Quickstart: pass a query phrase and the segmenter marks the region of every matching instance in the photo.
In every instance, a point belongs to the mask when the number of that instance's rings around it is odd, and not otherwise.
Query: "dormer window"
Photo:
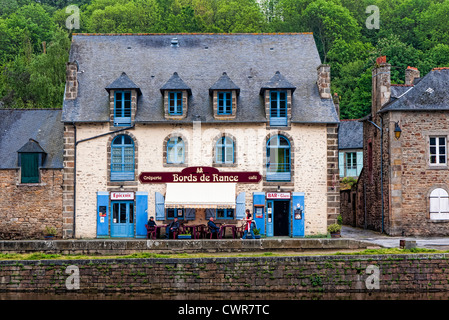
[[[131,126],[134,121],[137,108],[137,100],[139,95],[141,95],[141,89],[123,72],[118,78],[105,88],[109,92],[110,110],[110,115],[111,125],[115,127],[120,126]]]
[[[173,92],[172,91],[168,92],[168,111],[169,115],[182,115],[183,113],[183,95],[181,91],[177,91]]]
[[[115,91],[114,108],[114,125],[119,126],[127,126],[131,125],[131,91]]]
[[[184,82],[179,76],[176,71],[172,76],[164,85],[160,90],[163,96],[164,104],[164,113],[166,119],[179,120],[183,119],[187,116],[188,106],[188,98],[191,94],[191,89]]]
[[[38,142],[30,138],[29,140],[23,147],[18,150],[18,164],[20,168],[21,178],[21,183],[40,183],[40,175],[39,168],[42,167],[46,157],[46,153],[39,144]]]
[[[220,115],[231,115],[232,113],[232,92],[217,92],[217,114]]]
[[[267,120],[270,127],[284,127],[289,126],[291,114],[291,107],[293,91],[297,88],[288,81],[277,71],[273,77],[260,89],[260,93],[264,98]]]
[[[213,113],[215,119],[234,119],[236,115],[237,105],[237,97],[240,93],[240,89],[228,76],[225,71],[220,78],[209,88],[210,95],[212,96],[213,102]]]

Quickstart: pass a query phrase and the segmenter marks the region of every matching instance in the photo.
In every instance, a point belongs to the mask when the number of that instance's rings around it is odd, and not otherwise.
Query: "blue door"
[[[113,201],[111,207],[111,237],[134,237],[134,201]]]

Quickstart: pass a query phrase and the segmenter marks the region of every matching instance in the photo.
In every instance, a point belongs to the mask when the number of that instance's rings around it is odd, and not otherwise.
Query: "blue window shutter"
[[[109,234],[109,192],[97,192],[97,237],[101,237],[108,236]]]
[[[209,209],[211,208],[207,209],[206,208],[205,215],[205,216],[207,220],[211,217],[215,218],[215,214],[216,210],[214,209]]]
[[[155,192],[155,204],[156,220],[165,220],[165,201],[164,197],[161,193],[157,192]]]
[[[236,199],[236,219],[243,219],[245,216],[245,192],[240,192],[242,193],[239,193]]]
[[[359,176],[361,171],[363,167],[363,152],[357,152],[357,176]]]
[[[185,211],[185,220],[195,220],[195,209],[191,208],[186,208]]]
[[[344,164],[345,166],[344,158],[344,154],[343,152],[339,152],[339,169],[340,177],[344,177]]]
[[[148,193],[146,192],[136,192],[136,207],[137,205],[136,212],[136,237],[141,238],[145,238],[147,234],[147,231],[145,225],[147,224],[148,218]]]
[[[265,206],[265,194],[264,192],[254,192],[253,195],[253,207],[254,205],[253,214],[253,218],[256,223],[257,228],[261,229],[260,230],[260,234],[265,235],[265,212],[263,212],[262,218],[257,218],[256,215],[256,206],[260,209],[265,210],[265,207],[264,208],[260,208],[260,206]]]
[[[304,237],[305,233],[305,215],[304,202],[305,194],[302,192],[293,192],[292,195],[292,210],[293,232],[293,237]],[[301,219],[296,219],[296,218],[295,214],[300,213],[301,217]],[[294,211],[298,210],[298,212]]]

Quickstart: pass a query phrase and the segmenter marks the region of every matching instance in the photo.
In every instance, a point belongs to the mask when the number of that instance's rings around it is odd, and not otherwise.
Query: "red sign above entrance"
[[[281,193],[273,192],[270,192],[266,193],[266,198],[269,199],[289,199],[291,198],[291,194],[287,192]]]
[[[259,172],[220,172],[217,168],[209,167],[188,167],[179,172],[142,172],[139,176],[140,183],[188,183],[192,182],[207,183],[258,183],[262,178]]]

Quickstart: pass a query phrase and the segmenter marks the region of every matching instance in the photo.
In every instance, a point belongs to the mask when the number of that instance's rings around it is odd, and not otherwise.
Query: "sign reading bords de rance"
[[[221,172],[217,169],[212,167],[188,167],[179,172],[142,172],[139,176],[140,183],[176,183],[189,182],[212,183],[258,183],[261,179],[259,172]]]

